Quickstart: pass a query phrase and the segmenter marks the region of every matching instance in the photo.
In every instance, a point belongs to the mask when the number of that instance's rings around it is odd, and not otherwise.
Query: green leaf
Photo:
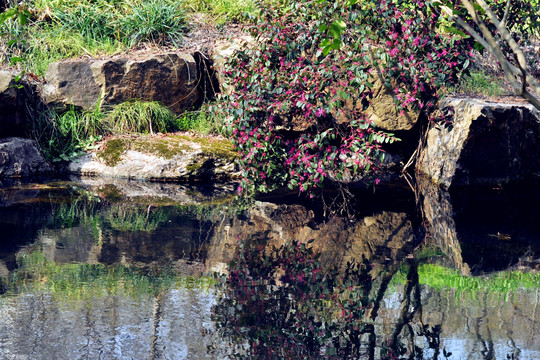
[[[28,16],[26,11],[21,11],[19,12],[18,13],[18,19],[20,24],[24,26],[27,22],[28,20]]]
[[[332,44],[331,47],[331,48],[335,50],[339,50],[341,48],[342,42],[340,39],[335,39]]]
[[[329,46],[325,47],[323,49],[323,56],[324,56],[328,55],[329,51],[330,53],[331,47]]]
[[[6,20],[12,17],[17,15],[18,12],[16,8],[12,8],[8,9],[0,14],[0,24],[4,23]]]
[[[328,38],[326,38],[321,41],[321,47],[327,47],[331,45],[332,44],[332,40]]]
[[[474,49],[481,53],[483,53],[484,48],[479,42],[475,42],[473,46]]]
[[[345,22],[342,20],[337,20],[333,22],[332,22],[329,29],[329,35],[333,37],[335,39],[339,39],[344,30],[345,30],[346,26]]]

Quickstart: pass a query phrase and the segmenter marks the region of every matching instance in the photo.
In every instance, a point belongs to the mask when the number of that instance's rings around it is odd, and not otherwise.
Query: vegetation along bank
[[[540,163],[531,155],[537,152],[539,95],[538,76],[538,1],[432,1],[398,0],[370,1],[341,0],[327,1],[249,0],[119,1],[82,1],[32,0],[17,5],[4,1],[0,27],[3,67],[0,77],[0,136],[17,145],[22,137],[44,157],[24,166],[3,146],[3,177],[62,171],[78,174],[179,181],[239,181],[238,191],[266,192],[285,186],[314,197],[325,184],[337,185],[360,181],[374,184],[394,178],[405,171],[424,173],[442,187],[520,181],[540,171]]]

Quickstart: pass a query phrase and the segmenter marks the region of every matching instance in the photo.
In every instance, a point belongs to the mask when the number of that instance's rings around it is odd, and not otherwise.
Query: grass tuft
[[[174,124],[176,117],[166,106],[154,101],[128,101],[114,107],[114,108],[105,119],[106,126],[115,134],[144,133],[165,133],[174,128]]]
[[[45,155],[49,160],[56,161],[69,160],[73,159],[81,154],[85,151],[91,149],[96,141],[100,140],[105,131],[103,127],[102,120],[103,113],[98,108],[93,111],[80,111],[72,107],[65,112],[60,114],[52,111],[45,112],[34,122],[32,131],[36,140],[38,141]]]
[[[118,27],[128,40],[128,45],[132,46],[144,42],[150,42],[162,45],[170,42],[178,47],[181,42],[181,38],[186,27],[184,13],[178,2],[161,0],[149,0],[151,1],[141,3],[134,7],[132,11],[118,20]]]

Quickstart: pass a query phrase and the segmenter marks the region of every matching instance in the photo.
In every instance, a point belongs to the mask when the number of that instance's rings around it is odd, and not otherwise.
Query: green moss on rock
[[[210,158],[218,158],[227,161],[233,161],[237,158],[237,154],[230,141],[199,137],[192,137],[185,135],[175,135],[159,138],[148,135],[135,138],[118,138],[108,140],[102,150],[97,153],[97,156],[109,166],[116,166],[121,160],[121,156],[130,149],[145,154],[154,155],[166,159],[171,159],[176,156],[195,151],[201,150],[203,157]],[[195,161],[186,167],[189,172],[196,172],[202,165],[199,161]]]
[[[96,155],[105,162],[108,166],[116,166],[121,160],[121,156],[129,149],[130,139],[118,138],[120,139],[112,139],[107,141],[105,146],[103,150]]]

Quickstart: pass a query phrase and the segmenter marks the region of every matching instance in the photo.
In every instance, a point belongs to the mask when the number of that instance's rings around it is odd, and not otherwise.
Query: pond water
[[[0,359],[540,359],[540,212],[535,209],[540,199],[540,189],[533,187],[476,189],[466,192],[445,193],[420,182],[416,194],[404,186],[354,191],[354,198],[343,191],[328,192],[322,200],[304,202],[294,194],[269,195],[247,204],[233,196],[233,187],[207,188],[122,181],[103,182],[88,180],[6,184],[0,189]]]

